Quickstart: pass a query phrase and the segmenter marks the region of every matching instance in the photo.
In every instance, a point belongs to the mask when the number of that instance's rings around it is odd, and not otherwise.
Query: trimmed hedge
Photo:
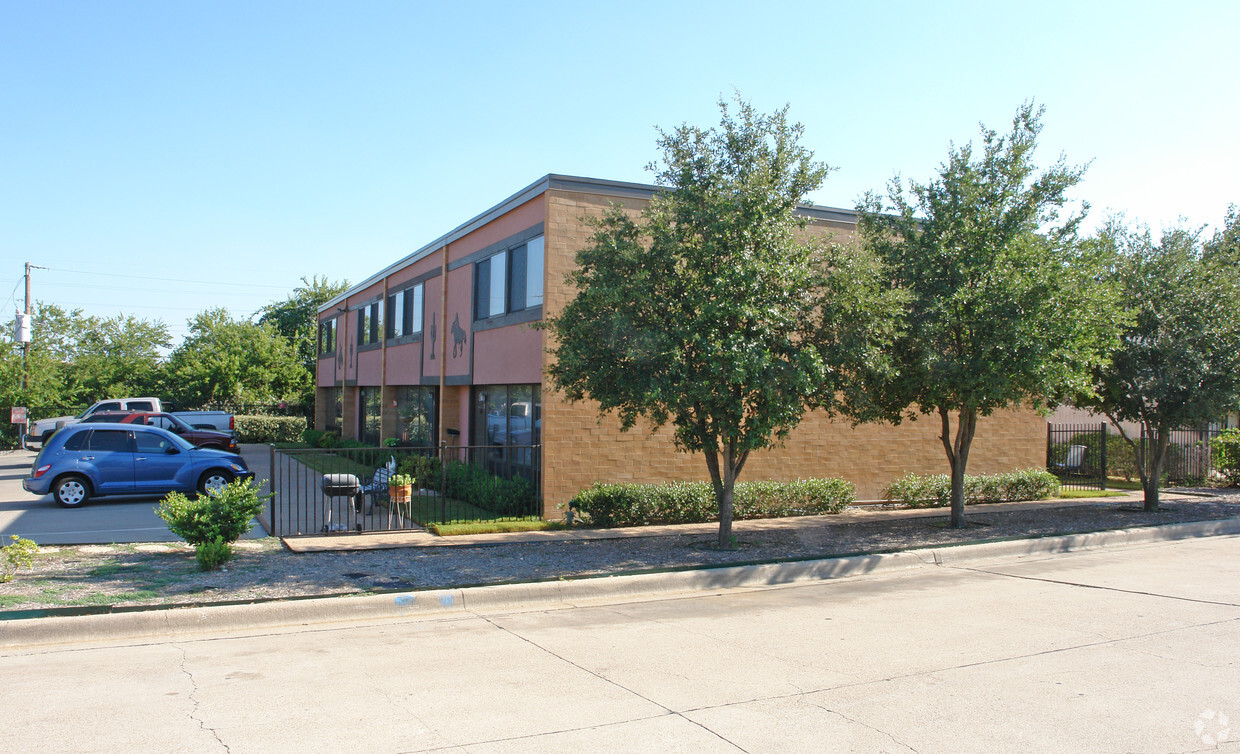
[[[299,442],[307,428],[306,417],[235,415],[235,430],[237,443],[258,443]]]
[[[1224,431],[1211,440],[1212,461],[1215,471],[1221,475],[1230,484],[1234,486],[1240,485],[1240,429],[1231,429]]]
[[[711,482],[682,482],[665,484],[595,484],[577,495],[573,505],[588,523],[602,527],[610,527],[709,522],[718,520],[718,507]],[[843,479],[810,479],[791,482],[738,482],[734,489],[734,520],[837,513],[855,500],[855,487]]]
[[[1009,502],[1044,499],[1058,494],[1060,485],[1056,477],[1044,469],[1029,469],[1021,471],[979,476],[964,476],[964,495],[966,504]],[[951,479],[949,475],[937,475],[921,476],[910,473],[887,486],[882,493],[885,499],[915,507],[944,507],[950,505]]]

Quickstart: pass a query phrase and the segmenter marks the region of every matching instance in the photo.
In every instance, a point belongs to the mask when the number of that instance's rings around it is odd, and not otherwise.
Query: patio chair
[[[393,455],[387,463],[377,468],[374,473],[370,482],[361,486],[361,492],[369,501],[366,510],[366,515],[370,515],[377,500],[387,503],[389,495],[389,479],[396,471],[396,461]],[[391,510],[389,505],[389,516]]]
[[[1064,462],[1054,464],[1056,470],[1068,473],[1078,473],[1082,470],[1084,463],[1084,459],[1087,447],[1083,445],[1070,445]]]

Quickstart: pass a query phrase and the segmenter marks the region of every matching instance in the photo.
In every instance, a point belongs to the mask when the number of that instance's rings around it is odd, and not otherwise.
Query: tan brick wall
[[[564,515],[557,506],[596,481],[645,483],[678,480],[705,480],[709,478],[702,455],[675,452],[670,426],[651,434],[648,426],[640,425],[623,434],[614,416],[599,420],[596,402],[569,404],[558,394],[543,392],[544,514],[551,519]],[[841,477],[857,486],[858,499],[878,499],[887,483],[907,473],[949,473],[949,468],[939,436],[941,426],[937,413],[895,426],[871,424],[853,428],[848,421],[832,420],[821,412],[812,412],[780,448],[753,453],[743,471],[742,480],[789,480],[814,477]],[[1002,412],[980,419],[968,465],[970,475],[1044,466],[1046,450],[1045,419],[1032,410]]]
[[[398,386],[389,386],[382,387],[381,396],[381,440],[400,435],[397,428],[398,416],[397,410],[394,404],[397,396]]]
[[[567,404],[559,394],[543,390],[543,443],[544,515],[550,519],[564,516],[559,506],[596,481],[617,482],[653,482],[708,479],[703,457],[675,452],[670,427],[652,434],[641,425],[623,434],[614,416],[599,420],[596,403]],[[781,448],[753,454],[743,472],[742,480],[787,480],[811,477],[841,477],[855,483],[859,499],[877,499],[884,485],[906,473],[944,473],[948,471],[937,414],[899,425],[865,425],[855,428],[845,421],[833,421],[818,411],[808,416]],[[561,282],[574,263],[575,252],[587,244],[591,230],[580,218],[600,215],[617,198],[604,196],[552,191],[547,194],[545,258],[547,284],[544,311],[551,317],[569,301],[572,291]],[[1033,411],[1003,412],[980,420],[969,463],[969,472],[976,474],[1043,466],[1045,461],[1045,420]],[[833,235],[844,242],[853,234],[851,225],[818,222],[807,231],[817,236]],[[643,205],[641,200],[623,200],[622,205],[634,211]]]
[[[331,389],[320,387],[316,389],[315,406],[314,429],[321,431],[325,430],[332,418],[331,393]]]
[[[442,441],[451,446],[461,446],[468,445],[468,428],[462,424],[460,418],[463,405],[467,403],[469,390],[468,386],[454,386],[448,385],[442,392],[441,399],[443,406],[442,419],[443,425],[441,433]],[[447,432],[449,428],[460,432],[460,437],[448,437]]]

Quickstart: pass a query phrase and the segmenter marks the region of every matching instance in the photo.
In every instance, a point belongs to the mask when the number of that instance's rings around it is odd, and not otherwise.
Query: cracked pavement
[[[1221,721],[1240,717],[1240,537],[1210,537],[1071,553],[917,568],[836,580],[763,588],[740,588],[607,603],[413,616],[351,625],[341,623],[13,650],[0,653],[0,707],[7,749],[51,751],[581,751],[822,751],[907,752],[1019,750],[1173,752],[1235,747]]]

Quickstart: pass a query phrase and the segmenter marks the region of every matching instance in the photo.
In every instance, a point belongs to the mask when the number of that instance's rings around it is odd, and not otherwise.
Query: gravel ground
[[[954,531],[945,526],[946,511],[933,518],[904,518],[866,521],[866,512],[847,515],[848,523],[831,522],[829,517],[806,519],[770,531],[749,531],[738,521],[736,549],[717,550],[714,535],[701,533],[631,538],[296,554],[287,550],[278,539],[239,541],[234,558],[223,571],[200,572],[189,546],[164,544],[56,547],[42,548],[33,568],[18,571],[12,583],[0,584],[0,618],[24,617],[32,611],[98,610],[124,606],[179,605],[408,590],[784,560],[810,559],[966,542],[1096,531],[1240,516],[1240,490],[1200,490],[1202,496],[1165,502],[1166,511],[1150,514],[1139,511],[1139,501],[1126,500],[1022,510],[993,506],[969,511],[969,528]]]

